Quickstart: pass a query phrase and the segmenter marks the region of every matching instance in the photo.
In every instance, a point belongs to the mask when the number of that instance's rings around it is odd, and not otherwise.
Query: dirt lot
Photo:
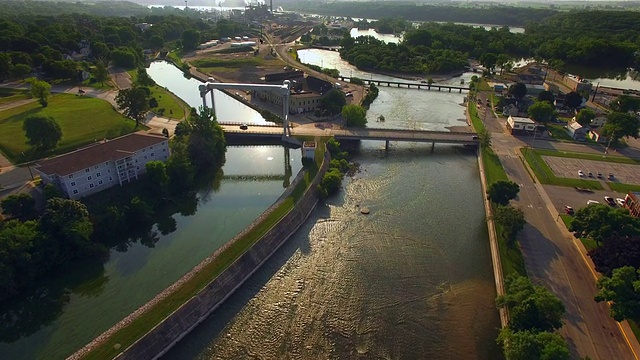
[[[610,174],[614,174],[616,182],[631,184],[640,184],[640,165],[622,164],[599,161],[580,159],[566,158],[551,156],[543,156],[544,160],[558,177],[573,178],[579,178],[578,171],[581,170],[587,175],[590,171],[594,177],[600,172],[605,178]]]

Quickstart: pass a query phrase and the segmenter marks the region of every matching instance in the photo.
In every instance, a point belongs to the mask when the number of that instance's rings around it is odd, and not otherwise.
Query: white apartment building
[[[135,179],[146,170],[145,166],[147,162],[156,160],[165,161],[169,158],[169,140],[165,137],[141,132],[137,132],[114,139],[105,141],[62,155],[53,158],[38,162],[35,169],[40,175],[44,184],[52,183],[58,187],[65,196],[76,199],[98,192],[115,185],[120,185]]]

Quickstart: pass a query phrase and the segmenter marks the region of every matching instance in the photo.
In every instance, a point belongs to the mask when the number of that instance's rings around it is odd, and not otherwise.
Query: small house
[[[535,121],[529,118],[525,117],[509,116],[506,125],[512,134],[523,133],[531,132],[536,130],[537,125]]]
[[[591,129],[588,134],[589,138],[599,143],[606,144],[608,141],[607,137],[603,136],[602,133],[602,129],[601,127],[599,128]]]
[[[566,127],[566,130],[570,137],[575,140],[580,141],[584,141],[586,138],[586,134],[587,136],[588,129],[584,127],[577,122],[575,121],[571,121],[573,122],[568,123]]]

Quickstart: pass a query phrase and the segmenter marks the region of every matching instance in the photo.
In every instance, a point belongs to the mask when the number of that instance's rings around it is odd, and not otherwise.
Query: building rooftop
[[[532,124],[536,124],[537,123],[533,120],[529,118],[525,117],[510,116],[513,120],[515,122]]]
[[[137,132],[113,139],[105,141],[65,154],[41,161],[36,164],[38,171],[48,175],[56,174],[60,176],[68,175],[106,161],[114,161],[131,155],[136,151],[168,140],[166,137],[141,132]]]

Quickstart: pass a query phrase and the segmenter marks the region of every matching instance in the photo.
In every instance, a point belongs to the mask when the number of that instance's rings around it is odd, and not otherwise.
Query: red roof
[[[59,176],[64,176],[96,165],[108,161],[114,161],[129,156],[142,149],[168,140],[166,137],[141,132],[137,132],[114,139],[102,142],[65,154],[49,159],[41,161],[36,164],[38,171],[48,175],[56,174]]]

